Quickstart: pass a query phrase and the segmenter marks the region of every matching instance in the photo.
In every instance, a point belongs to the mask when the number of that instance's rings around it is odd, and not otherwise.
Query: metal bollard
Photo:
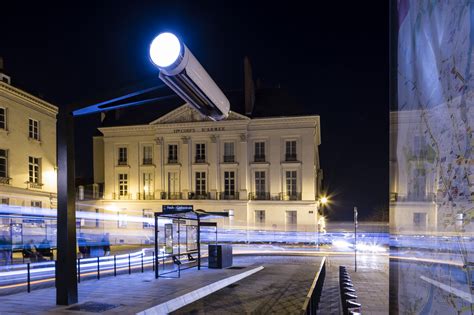
[[[155,252],[153,250],[152,254],[153,256],[152,263],[152,270],[155,271]]]
[[[100,257],[97,257],[97,278],[99,281],[100,277],[100,260],[99,262]]]
[[[30,263],[27,263],[27,292],[29,293],[31,291],[30,282]]]
[[[144,270],[144,260],[143,251],[141,254],[141,271],[143,274]]]
[[[80,258],[78,258],[77,262],[78,260],[78,283],[82,282],[81,281],[81,275],[80,262]]]
[[[114,255],[114,276],[116,276],[117,275],[116,270],[116,255]]]
[[[131,265],[130,254],[128,255],[129,265],[129,274],[131,274]]]

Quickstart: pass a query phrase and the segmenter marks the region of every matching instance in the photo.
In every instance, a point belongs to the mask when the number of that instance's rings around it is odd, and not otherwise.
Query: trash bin
[[[208,248],[209,258],[208,257],[209,264],[209,268],[216,268],[220,269],[224,268],[231,267],[233,262],[232,245],[223,245],[209,244]]]

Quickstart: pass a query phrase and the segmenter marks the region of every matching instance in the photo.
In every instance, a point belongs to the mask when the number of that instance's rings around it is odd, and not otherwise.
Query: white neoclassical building
[[[41,212],[41,208],[51,209],[56,208],[57,177],[56,160],[56,116],[59,108],[11,85],[9,77],[0,72],[0,186],[1,218],[2,230],[9,231],[12,224],[17,224],[16,228],[24,231],[18,235],[29,235],[27,230],[36,231],[41,230],[45,231],[44,220],[24,219],[20,216],[27,213],[30,215]],[[46,235],[41,235],[37,237],[42,239]]]
[[[317,229],[318,201],[322,171],[319,162],[320,128],[319,116],[278,117],[272,118],[250,118],[232,111],[226,120],[215,122],[205,119],[189,105],[185,104],[146,124],[103,127],[99,128],[101,134],[93,139],[94,159],[94,184],[90,191],[86,187],[84,195],[80,188],[78,210],[104,213],[107,218],[116,216],[116,220],[83,222],[82,227],[96,228],[113,233],[116,227],[140,237],[140,230],[151,227],[139,217],[151,217],[153,212],[161,211],[163,205],[170,204],[193,205],[195,209],[203,209],[209,211],[229,211],[230,218],[221,220],[224,227],[239,229],[263,229],[284,231],[295,230],[313,232]]]

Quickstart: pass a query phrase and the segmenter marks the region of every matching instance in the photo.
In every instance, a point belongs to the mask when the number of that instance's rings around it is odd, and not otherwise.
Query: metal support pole
[[[144,262],[143,251],[141,254],[141,271],[143,274],[144,270]]]
[[[65,108],[59,110],[57,122],[57,164],[58,168],[57,187],[57,198],[58,202],[57,211],[57,253],[56,294],[56,304],[61,305],[68,305],[78,303],[77,277],[76,262],[77,257],[76,246],[76,226],[75,203],[75,182],[74,184],[75,173],[74,148],[73,117],[69,110]]]
[[[80,283],[81,279],[81,274],[80,263],[80,259],[79,257],[77,261],[78,263],[77,267],[78,271],[78,283]]]
[[[100,279],[100,257],[97,257],[97,279]]]
[[[128,262],[129,270],[129,274],[131,274],[131,257],[129,253],[128,256]]]
[[[155,253],[153,250],[153,254],[152,252],[153,255],[152,264],[152,270],[155,271]]]
[[[357,227],[358,223],[357,219],[358,215],[357,207],[354,207],[354,240],[355,238],[354,245],[354,260],[355,272],[357,272]]]
[[[116,270],[116,255],[114,255],[114,276],[116,276],[117,275]]]
[[[198,225],[197,238],[198,256],[198,270],[202,269],[201,268],[201,248],[200,232],[201,234],[200,227],[200,218],[198,213],[197,218]]]
[[[153,214],[155,215],[154,220],[155,218],[155,236],[154,245],[155,249],[154,254],[154,265],[153,263],[155,274],[155,280],[156,278],[157,280],[159,271],[158,270],[159,265],[158,264],[158,228],[158,213]]]
[[[30,282],[30,263],[27,263],[27,292],[29,293],[31,291]]]

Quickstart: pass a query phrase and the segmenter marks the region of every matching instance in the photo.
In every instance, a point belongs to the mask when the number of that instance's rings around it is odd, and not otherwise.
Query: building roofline
[[[29,103],[32,103],[42,109],[54,115],[57,115],[59,109],[58,107],[47,102],[20,89],[13,86],[0,81],[0,90],[6,91],[8,93]]]

